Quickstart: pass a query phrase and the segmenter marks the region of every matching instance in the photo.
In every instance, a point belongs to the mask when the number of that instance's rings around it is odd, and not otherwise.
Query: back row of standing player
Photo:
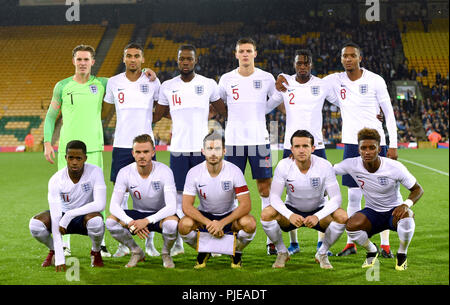
[[[284,102],[286,113],[285,157],[290,151],[289,140],[294,131],[301,129],[309,130],[313,134],[317,149],[314,154],[326,158],[322,133],[322,107],[325,99],[340,107],[343,121],[342,140],[345,145],[344,158],[358,156],[357,132],[364,127],[375,128],[381,136],[381,142],[388,157],[397,159],[397,141],[396,124],[385,81],[379,76],[361,67],[361,50],[357,45],[350,43],[342,47],[341,60],[346,72],[333,74],[321,79],[311,75],[312,55],[304,50],[297,52],[294,63],[296,75],[280,77],[276,85],[283,93],[276,91],[274,77],[269,73],[255,67],[256,43],[251,39],[240,39],[236,45],[236,57],[240,67],[221,76],[219,83],[195,73],[197,59],[196,48],[190,45],[182,45],[178,51],[178,66],[180,75],[161,84],[157,80],[150,83],[140,69],[144,60],[142,46],[129,44],[124,51],[124,61],[127,71],[111,78],[108,82],[102,110],[102,119],[107,115],[110,104],[116,104],[117,122],[114,143],[111,179],[114,183],[119,169],[135,161],[131,154],[132,139],[137,135],[146,133],[153,136],[151,125],[170,113],[172,120],[172,136],[170,148],[170,166],[174,174],[177,193],[177,216],[183,216],[181,206],[185,178],[189,169],[203,161],[201,153],[202,141],[208,130],[208,118],[210,103],[227,121],[225,136],[227,151],[226,159],[236,165],[244,172],[248,158],[252,171],[252,177],[256,180],[263,208],[268,207],[272,173],[269,137],[266,126],[265,114],[278,104]],[[54,88],[59,94],[54,94],[49,111],[62,109],[64,121],[61,133],[59,149],[64,152],[64,144],[75,138],[86,142],[88,154],[100,157],[87,159],[102,167],[100,140],[86,141],[92,138],[92,130],[98,130],[97,126],[83,130],[73,125],[79,123],[80,118],[70,121],[65,119],[75,102],[81,101],[70,88],[61,89],[61,82]],[[74,52],[73,60],[77,71],[89,76],[81,83],[95,95],[104,95],[105,86],[89,73],[94,61],[94,54],[83,56],[86,51]],[[348,212],[349,216],[360,209],[362,195],[357,183],[350,177],[343,180],[343,184],[349,186],[349,197]],[[53,150],[50,144],[54,121],[46,119],[45,154],[47,160],[52,161]],[[381,107],[385,115],[389,138],[389,150],[385,146],[385,138],[382,124],[376,117]],[[84,112],[99,116],[100,106],[96,105],[95,110]],[[58,169],[65,166],[64,158],[59,158]],[[98,120],[91,119],[89,124],[97,124]],[[283,89],[283,80],[290,84]],[[157,100],[154,114],[152,108]],[[63,136],[70,131],[71,136]]]

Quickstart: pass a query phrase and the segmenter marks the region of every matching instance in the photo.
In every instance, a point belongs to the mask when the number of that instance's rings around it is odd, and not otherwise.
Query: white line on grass
[[[398,158],[399,161],[402,161],[410,163],[420,167],[428,169],[444,175],[449,176],[449,173],[444,172],[430,167],[426,166],[422,164],[411,161],[404,159]]]

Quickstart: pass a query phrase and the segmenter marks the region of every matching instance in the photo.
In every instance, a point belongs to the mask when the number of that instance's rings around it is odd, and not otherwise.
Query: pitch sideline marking
[[[398,160],[410,163],[420,167],[428,169],[444,175],[449,176],[449,173],[444,172],[430,167],[426,166],[422,164],[411,161],[404,159],[398,158]]]

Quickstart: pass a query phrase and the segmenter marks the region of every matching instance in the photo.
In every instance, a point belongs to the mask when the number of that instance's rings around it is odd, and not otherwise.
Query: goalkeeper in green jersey
[[[72,62],[75,67],[75,74],[72,76],[58,82],[54,87],[52,99],[45,119],[44,128],[44,156],[50,163],[54,164],[55,153],[51,144],[53,134],[58,113],[61,111],[63,123],[61,128],[58,149],[58,171],[67,166],[64,153],[67,143],[73,140],[79,140],[85,142],[87,149],[87,162],[98,166],[103,169],[103,132],[101,118],[101,112],[103,99],[108,78],[98,77],[91,75],[91,69],[95,62],[95,52],[94,48],[88,45],[79,45],[72,50]],[[70,235],[64,235],[65,251],[65,255],[70,255]],[[101,250],[103,256],[112,256],[107,250],[103,239]],[[105,219],[105,210],[101,213]]]

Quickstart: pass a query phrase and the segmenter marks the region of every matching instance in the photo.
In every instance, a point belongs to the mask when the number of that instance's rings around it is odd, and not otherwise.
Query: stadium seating
[[[15,146],[23,144],[25,135],[30,131],[33,135],[36,143],[41,143],[43,139],[43,124],[47,108],[50,102],[54,85],[60,80],[72,75],[74,70],[71,60],[72,49],[79,44],[87,44],[97,47],[106,28],[99,25],[66,25],[64,26],[20,26],[0,27],[0,57],[6,59],[2,63],[3,70],[0,74],[0,146]]]

